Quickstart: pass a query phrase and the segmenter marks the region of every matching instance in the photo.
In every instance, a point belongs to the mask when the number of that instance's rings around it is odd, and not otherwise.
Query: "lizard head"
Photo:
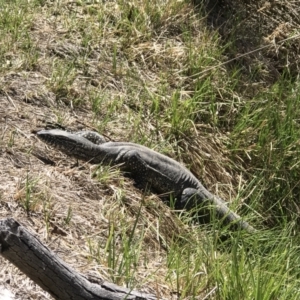
[[[42,130],[37,132],[37,136],[40,140],[49,145],[59,150],[68,155],[73,156],[80,157],[82,153],[86,149],[94,147],[94,144],[85,138],[72,133],[57,129],[53,129],[51,130]]]

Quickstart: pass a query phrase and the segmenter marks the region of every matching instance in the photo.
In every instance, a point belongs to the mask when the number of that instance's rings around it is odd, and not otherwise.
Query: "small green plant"
[[[25,210],[27,213],[28,214],[33,210],[34,210],[36,205],[38,201],[38,199],[33,196],[33,191],[36,185],[37,181],[37,180],[30,179],[29,175],[27,172],[25,183],[25,198],[23,202],[23,206]]]
[[[76,70],[75,66],[74,61],[68,62],[63,61],[59,59],[55,59],[53,63],[52,70],[53,70],[49,83],[49,85],[54,93],[56,94],[58,98],[66,98],[69,94],[71,86],[74,81],[76,77]]]
[[[88,239],[89,250],[91,258],[96,260],[100,264],[106,264],[112,281],[119,284],[125,281],[126,285],[129,286],[136,283],[133,280],[136,269],[139,263],[140,254],[144,232],[143,230],[139,232],[139,237],[135,237],[136,228],[140,217],[141,207],[140,208],[134,222],[132,230],[122,226],[120,232],[118,224],[120,220],[114,220],[114,216],[110,220],[108,230],[108,236],[105,243],[92,241],[91,239]]]
[[[114,282],[118,283],[123,278],[129,287],[139,260],[139,256],[143,232],[142,233],[140,239],[134,238],[135,229],[140,215],[140,209],[134,224],[128,237],[127,230],[123,231],[119,233],[122,242],[121,247],[122,254],[117,254],[116,243],[117,242],[115,228],[113,224],[109,227],[109,237],[106,244],[105,251],[107,254],[107,261],[109,269],[111,273],[111,277]]]
[[[46,231],[49,237],[50,227],[51,229],[51,224],[50,222],[53,215],[53,212],[51,203],[50,199],[47,199],[43,201],[43,209],[44,219],[46,227]]]
[[[100,183],[105,184],[106,184],[114,179],[118,179],[122,178],[121,173],[118,167],[115,166],[111,167],[106,165],[102,165],[100,164],[95,168],[97,169],[93,172],[92,176],[96,178]],[[121,184],[121,179],[120,182]]]
[[[8,147],[12,147],[14,144],[15,137],[16,133],[16,131],[12,131],[10,135],[10,138],[8,143]]]
[[[66,225],[70,225],[71,220],[73,215],[72,207],[70,205],[68,208],[67,214],[64,220]]]

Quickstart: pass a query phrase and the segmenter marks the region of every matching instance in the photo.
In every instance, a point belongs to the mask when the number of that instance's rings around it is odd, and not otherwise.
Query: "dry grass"
[[[31,230],[64,260],[82,273],[95,272],[105,279],[152,293],[166,299],[177,298],[176,293],[185,287],[184,274],[179,280],[168,267],[169,251],[174,242],[187,241],[204,247],[206,231],[201,234],[181,219],[155,195],[145,195],[134,187],[131,181],[125,178],[115,170],[99,169],[86,163],[74,167],[75,162],[38,141],[32,131],[50,124],[59,124],[73,130],[88,129],[97,130],[111,139],[138,142],[166,154],[187,165],[210,191],[230,201],[238,195],[247,179],[245,169],[234,166],[245,163],[237,154],[233,163],[227,147],[231,142],[227,128],[231,129],[231,122],[246,102],[234,87],[235,79],[230,77],[224,66],[207,73],[202,72],[225,61],[220,49],[220,38],[216,32],[209,29],[205,19],[200,16],[191,4],[179,1],[134,1],[126,3],[122,1],[54,1],[39,1],[5,4],[0,10],[2,14],[7,10],[7,25],[0,24],[3,37],[0,43],[0,166],[0,218],[12,217]],[[7,262],[0,257],[0,282],[15,293],[17,299],[51,299],[48,295]],[[197,284],[193,287],[200,300],[217,289],[209,271],[210,259],[191,275]],[[127,253],[132,256],[129,267],[122,265],[124,250],[129,244],[133,248]],[[208,255],[212,260],[220,256],[213,248]],[[55,165],[46,164],[37,157],[42,157]],[[237,211],[244,199],[237,198]],[[119,256],[114,258],[109,257],[115,249]],[[13,9],[20,14],[12,14]]]

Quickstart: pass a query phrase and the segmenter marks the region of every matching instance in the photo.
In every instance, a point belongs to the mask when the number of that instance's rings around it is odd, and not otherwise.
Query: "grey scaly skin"
[[[212,205],[218,217],[223,219],[227,223],[233,223],[235,228],[240,228],[250,232],[256,231],[253,227],[243,220],[228,208],[223,200],[209,192],[189,170],[174,160],[168,157],[146,147],[138,144],[127,142],[106,142],[103,136],[91,131],[83,131],[74,133],[70,133],[62,130],[55,129],[51,130],[42,130],[37,133],[38,138],[47,144],[61,151],[69,156],[96,164],[113,165],[118,165],[127,175],[135,180],[140,186],[150,188],[158,193],[172,193],[176,201],[175,207],[190,209],[198,205],[207,206]]]

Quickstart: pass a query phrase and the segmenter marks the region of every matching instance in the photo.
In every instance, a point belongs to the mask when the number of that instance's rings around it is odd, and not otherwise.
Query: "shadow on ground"
[[[226,48],[227,60],[235,59],[232,63],[228,64],[231,68],[235,68],[239,69],[250,79],[254,82],[258,82],[265,85],[269,85],[275,82],[281,75],[287,74],[296,80],[300,70],[300,5],[293,1],[286,0],[280,1],[266,1],[262,0],[254,1],[240,0],[236,1],[224,0],[208,0],[204,1],[195,0],[194,4],[196,8],[204,9],[207,16],[207,25],[213,29],[217,29],[221,37]]]

